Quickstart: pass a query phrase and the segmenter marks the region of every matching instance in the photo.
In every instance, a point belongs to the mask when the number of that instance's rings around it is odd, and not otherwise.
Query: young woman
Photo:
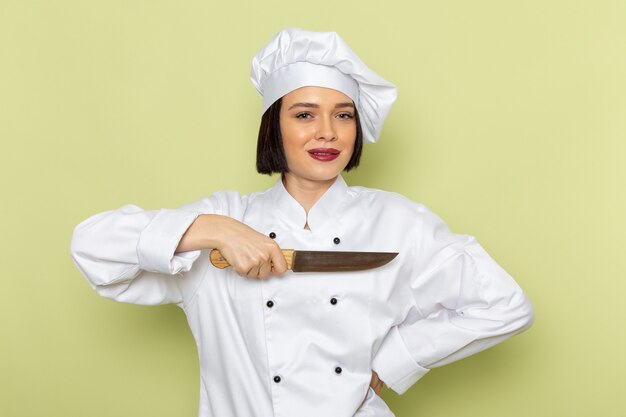
[[[199,417],[260,416],[394,416],[379,395],[383,382],[401,395],[429,370],[481,351],[527,328],[533,321],[532,305],[514,280],[491,259],[472,236],[455,234],[429,209],[398,194],[362,187],[349,187],[339,174],[358,165],[364,142],[375,142],[397,93],[394,86],[366,67],[337,34],[288,29],[276,34],[253,60],[251,79],[263,98],[263,113],[257,148],[257,170],[264,174],[281,173],[275,185],[267,191],[243,195],[233,191],[221,191],[176,209],[145,210],[132,204],[97,214],[81,222],[75,229],[70,250],[77,266],[98,294],[116,301],[150,305],[174,303],[184,310],[198,346],[201,371]],[[354,272],[296,273],[288,270],[281,248],[324,251],[399,252],[396,258],[380,268]],[[233,267],[220,270],[209,263],[208,253],[216,247]]]

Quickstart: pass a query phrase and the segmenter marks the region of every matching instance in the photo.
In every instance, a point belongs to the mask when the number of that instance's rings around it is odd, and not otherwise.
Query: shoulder
[[[378,189],[359,186],[349,186],[351,196],[356,203],[369,206],[371,210],[378,211],[383,210],[391,214],[409,216],[413,218],[421,217],[424,213],[430,213],[430,211],[424,204],[415,201],[399,193]]]
[[[438,237],[451,234],[449,227],[443,220],[424,203],[415,201],[399,193],[360,186],[350,186],[350,193],[356,206],[360,206],[363,212],[368,213],[368,218],[373,218],[388,228],[401,228],[405,234],[415,237],[422,237],[426,235]]]

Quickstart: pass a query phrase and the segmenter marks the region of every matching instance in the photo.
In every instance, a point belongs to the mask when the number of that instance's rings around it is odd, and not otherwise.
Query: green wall
[[[626,4],[622,1],[351,1],[153,1],[0,0],[0,156],[2,281],[0,311],[0,416],[15,417],[196,416],[199,387],[197,352],[182,311],[175,306],[143,307],[111,302],[95,294],[70,260],[69,245],[73,227],[91,214],[133,203],[147,209],[179,206],[221,189],[260,190],[270,186],[276,179],[257,175],[253,165],[261,101],[248,78],[252,56],[276,31],[288,26],[337,31],[368,65],[398,86],[399,95],[378,144],[365,146],[362,166],[345,177],[349,184],[394,190],[429,206],[457,232],[475,235],[494,258],[516,278],[535,304],[536,322],[528,332],[464,361],[434,370],[401,397],[386,389],[383,396],[398,417],[626,416],[622,374],[626,374],[624,308],[626,269]]]

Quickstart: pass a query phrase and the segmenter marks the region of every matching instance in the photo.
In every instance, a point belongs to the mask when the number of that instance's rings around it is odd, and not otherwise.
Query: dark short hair
[[[258,172],[262,174],[268,174],[288,172],[288,167],[283,145],[282,136],[280,130],[280,111],[282,102],[282,98],[274,102],[265,112],[262,117],[259,131],[257,144],[256,167]],[[360,161],[363,145],[363,136],[358,113],[355,106],[356,137],[353,154],[343,171],[348,171],[358,166]]]

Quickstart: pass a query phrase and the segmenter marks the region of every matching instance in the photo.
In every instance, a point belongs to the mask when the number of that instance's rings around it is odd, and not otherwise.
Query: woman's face
[[[357,129],[356,125],[354,104],[351,99],[340,91],[328,88],[307,86],[294,90],[283,96],[279,119],[282,138],[289,171],[286,176],[315,181],[327,181],[338,176],[350,160],[354,150]]]

